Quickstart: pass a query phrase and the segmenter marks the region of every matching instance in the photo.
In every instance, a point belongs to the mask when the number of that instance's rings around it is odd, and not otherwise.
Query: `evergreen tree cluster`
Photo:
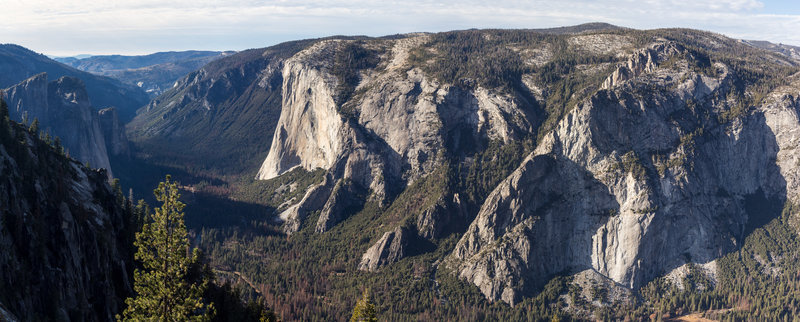
[[[134,286],[135,296],[126,300],[127,308],[118,319],[129,321],[153,320],[166,321],[277,321],[275,314],[265,308],[263,301],[247,301],[240,288],[233,286],[227,282],[220,284],[216,282],[216,277],[202,253],[197,249],[191,250],[183,210],[185,205],[180,199],[179,184],[173,181],[169,174],[153,193],[162,206],[152,210],[142,199],[134,207],[132,203],[132,196],[127,199],[123,196],[118,178],[114,180],[112,185],[118,200],[131,215],[132,226],[140,229],[129,238],[136,247],[135,259],[139,265],[134,274]]]

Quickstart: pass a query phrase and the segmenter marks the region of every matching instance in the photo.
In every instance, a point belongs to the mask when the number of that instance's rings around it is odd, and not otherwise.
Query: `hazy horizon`
[[[482,1],[441,1],[413,0],[382,3],[360,0],[299,0],[295,1],[275,0],[181,0],[166,2],[158,0],[125,0],[98,4],[83,0],[27,0],[4,4],[1,13],[0,42],[17,44],[52,57],[68,57],[78,55],[140,55],[166,51],[203,50],[223,51],[265,47],[292,40],[340,35],[362,35],[374,37],[415,32],[436,32],[477,28],[534,29],[576,25],[591,22],[605,22],[619,26],[640,29],[679,27],[705,30],[740,39],[761,40],[800,46],[800,5],[791,1],[728,0],[699,0],[688,2],[665,0],[625,0],[591,1],[587,0],[531,1],[498,0],[489,5]]]

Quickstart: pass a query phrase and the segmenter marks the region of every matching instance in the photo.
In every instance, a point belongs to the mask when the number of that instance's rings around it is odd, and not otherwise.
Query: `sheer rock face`
[[[328,169],[335,184],[327,186],[329,198],[325,204],[307,210],[321,210],[321,215],[315,230],[322,233],[345,218],[364,201],[354,201],[349,195],[362,194],[384,206],[409,184],[429,174],[444,161],[444,148],[455,150],[475,149],[477,142],[490,139],[508,141],[532,130],[533,112],[517,106],[515,98],[479,88],[471,90],[430,80],[418,69],[401,68],[408,56],[408,50],[423,41],[424,36],[396,40],[385,48],[377,68],[360,71],[362,79],[355,90],[359,93],[342,105],[336,102],[340,80],[332,72],[332,67],[326,58],[347,44],[344,40],[322,41],[286,60],[283,65],[283,107],[269,152],[257,176],[258,180],[271,179],[299,166],[309,170],[317,168]],[[287,231],[293,231],[298,226],[293,220]],[[292,213],[302,208],[298,206],[290,208]],[[286,218],[303,217],[287,213]]]
[[[114,321],[114,315],[121,312],[124,298],[133,294],[130,282],[133,258],[130,235],[131,221],[116,201],[104,170],[89,170],[78,163],[58,154],[49,147],[27,135],[21,127],[17,127],[15,136],[8,140],[0,140],[0,247],[0,304],[6,311],[22,321]],[[0,320],[5,314],[0,309]]]
[[[129,142],[127,139],[124,126],[121,122],[116,108],[112,107],[100,110],[98,113],[100,124],[106,144],[106,148],[110,155],[117,156],[121,156],[130,157],[130,152]]]
[[[422,237],[431,240],[437,239],[448,232],[456,231],[459,227],[458,223],[463,222],[469,219],[469,212],[466,206],[461,200],[460,194],[456,193],[451,196],[442,195],[431,208],[426,209],[417,217],[416,224],[417,233]]]
[[[27,112],[28,119],[39,118],[41,123],[44,117],[48,114],[48,85],[47,74],[41,73],[5,90],[7,97],[5,98],[9,106],[11,119],[20,121]]]
[[[636,288],[689,262],[707,263],[735,248],[747,230],[765,222],[779,212],[784,200],[797,198],[800,151],[796,150],[800,126],[796,96],[799,85],[776,90],[762,104],[747,111],[742,117],[726,123],[717,121],[730,102],[711,99],[715,93],[722,92],[740,80],[722,63],[715,64],[717,75],[712,77],[679,67],[659,67],[658,63],[673,55],[691,55],[679,46],[667,41],[634,54],[610,76],[601,89],[570,112],[511,176],[504,180],[491,194],[448,260],[461,277],[477,285],[489,299],[515,303],[555,274],[591,269],[625,286]],[[644,86],[654,86],[664,90],[638,95]]]
[[[327,81],[322,77],[330,76],[322,74],[319,70],[305,66],[302,61],[290,60],[285,63],[283,75],[283,90],[284,96],[282,113],[273,140],[272,147],[258,175],[259,179],[271,179],[297,166],[302,166],[307,169],[326,168],[332,167],[337,158],[341,154],[345,144],[343,135],[347,132],[333,99],[332,79]]]
[[[11,111],[11,118],[20,122],[25,115],[30,123],[37,118],[40,123],[40,129],[54,136],[59,137],[63,146],[71,156],[82,162],[87,162],[93,167],[107,169],[110,176],[111,170],[106,143],[100,120],[97,113],[92,107],[83,82],[76,78],[64,76],[53,82],[47,82],[47,74],[41,73],[6,90],[8,103]],[[117,131],[111,138],[113,142],[118,143],[124,135],[122,126],[117,126]]]

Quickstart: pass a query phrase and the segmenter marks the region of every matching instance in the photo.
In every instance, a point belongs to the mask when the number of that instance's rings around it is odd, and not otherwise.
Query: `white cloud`
[[[602,21],[635,28],[685,27],[716,31],[734,37],[763,39],[788,43],[800,44],[800,36],[793,31],[800,30],[799,16],[762,14],[765,4],[756,0],[612,0],[608,1],[578,0],[544,1],[497,0],[490,2],[474,0],[448,1],[413,0],[402,1],[284,0],[114,0],[103,2],[80,0],[4,0],[0,14],[0,41],[20,43],[38,51],[63,54],[83,52],[109,53],[114,52],[146,52],[158,50],[197,48],[208,49],[239,49],[264,46],[291,39],[339,34],[365,34],[374,36],[415,31],[437,31],[470,28],[539,28]]]

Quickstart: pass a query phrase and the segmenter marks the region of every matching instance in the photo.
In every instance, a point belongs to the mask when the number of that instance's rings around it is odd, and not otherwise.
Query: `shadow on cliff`
[[[408,182],[397,174],[408,169],[408,162],[381,137],[372,130],[352,119],[348,119],[348,125],[355,129],[362,140],[370,151],[377,151],[384,168],[382,170],[383,178],[386,188],[386,201],[390,203],[400,194]],[[343,173],[344,169],[338,169]]]
[[[484,150],[491,139],[488,131],[493,125],[488,115],[481,115],[480,103],[474,93],[467,88],[455,86],[450,88],[442,103],[437,105],[437,109],[442,125],[440,134],[444,139],[444,147],[451,156],[461,158],[469,156]],[[544,110],[529,91],[520,87],[513,90],[512,97],[517,106],[517,110],[522,113],[522,119],[517,119],[515,115],[509,115],[504,111],[498,111],[507,122],[507,128],[511,140],[521,140],[528,136],[535,136],[540,125],[546,116]],[[484,122],[483,126],[479,128],[479,122]]]
[[[444,209],[450,215],[439,215],[437,220],[444,221],[445,227],[437,235],[443,238],[455,233],[463,233],[474,219],[486,198],[494,189],[501,182],[521,164],[526,155],[525,144],[534,138],[546,114],[531,92],[520,85],[511,90],[511,94],[524,120],[516,119],[516,116],[502,115],[506,120],[511,120],[508,125],[510,142],[504,142],[500,139],[490,137],[488,129],[492,126],[486,115],[481,115],[480,102],[468,85],[461,84],[467,87],[455,86],[450,88],[442,103],[437,105],[437,112],[440,116],[442,124],[439,135],[443,138],[444,150],[451,166],[450,175],[450,193],[461,195],[458,203],[448,202]],[[479,128],[481,117],[485,123]],[[526,123],[531,128],[524,128]]]
[[[513,246],[519,254],[511,259],[510,267],[523,266],[521,285],[513,303],[521,297],[530,297],[541,291],[546,282],[557,276],[579,272],[593,267],[593,251],[595,247],[593,237],[605,224],[619,214],[620,206],[604,184],[595,178],[591,173],[571,160],[555,155],[539,155],[523,165],[526,169],[518,182],[516,193],[512,192],[513,198],[500,201],[500,208],[496,213],[495,226],[491,228],[498,237],[510,229],[525,226],[527,221],[532,220],[530,226],[523,228],[525,240],[516,241]],[[522,208],[516,209],[515,200],[524,201]]]
[[[787,194],[786,182],[776,162],[778,147],[774,132],[767,126],[765,116],[760,112],[749,115],[742,120],[742,132],[738,135],[729,134],[728,124],[706,125],[703,135],[696,138],[696,154],[688,160],[692,164],[683,187],[671,187],[678,191],[664,192],[664,181],[651,172],[648,179],[655,198],[661,202],[648,230],[642,237],[638,259],[642,262],[632,278],[633,288],[641,287],[658,276],[662,276],[687,263],[707,263],[739,249],[749,234],[780,216]],[[647,161],[649,169],[653,169],[652,162]]]
[[[646,178],[639,181],[647,185],[649,202],[657,208],[650,222],[642,225],[643,232],[637,245],[635,263],[629,265],[625,282],[634,288],[640,287],[657,277],[662,276],[689,262],[706,263],[738,249],[749,234],[779,216],[786,200],[786,182],[776,162],[779,149],[775,135],[767,124],[765,115],[759,111],[747,111],[736,116],[739,120],[730,120],[732,111],[707,97],[697,98],[696,104],[689,104],[676,95],[652,94],[642,98],[627,92],[600,91],[591,100],[591,127],[593,143],[602,155],[609,155],[615,151],[620,155],[633,151],[643,166]],[[724,91],[724,85],[717,91]]]

